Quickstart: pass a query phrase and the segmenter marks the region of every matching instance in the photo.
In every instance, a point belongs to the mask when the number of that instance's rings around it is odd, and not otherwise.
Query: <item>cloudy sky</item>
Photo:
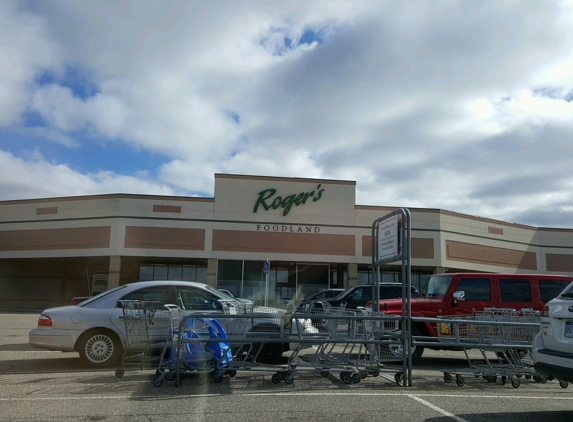
[[[3,0],[0,7],[0,200],[116,193],[213,196],[214,173],[337,179],[357,181],[357,204],[442,209],[536,226],[573,228],[573,3],[566,1],[458,1],[454,0],[384,1],[168,1]]]

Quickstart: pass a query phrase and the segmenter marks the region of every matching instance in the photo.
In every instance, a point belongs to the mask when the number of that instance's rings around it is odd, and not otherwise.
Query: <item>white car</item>
[[[217,289],[205,284],[181,281],[150,281],[123,285],[97,295],[75,306],[66,306],[47,309],[42,312],[38,321],[38,326],[29,332],[29,344],[35,348],[67,352],[78,352],[82,361],[90,367],[101,367],[113,365],[118,362],[129,343],[129,332],[126,328],[122,301],[154,301],[163,304],[175,304],[187,312],[214,313],[223,313],[223,304],[236,304],[239,310],[253,305],[251,301],[231,297]],[[252,311],[256,313],[276,313],[278,318],[261,321],[255,319],[247,329],[249,332],[278,333],[284,328],[280,326],[284,321],[278,314],[284,314],[285,310],[255,306]],[[289,343],[265,343],[257,358],[259,362],[274,363],[280,359],[284,351],[289,350]],[[228,333],[233,335],[246,333]]]
[[[559,380],[563,387],[568,382],[573,382],[573,282],[558,296],[546,304],[542,317],[540,333],[535,337],[532,347],[532,354],[534,361],[534,368],[538,374]]]

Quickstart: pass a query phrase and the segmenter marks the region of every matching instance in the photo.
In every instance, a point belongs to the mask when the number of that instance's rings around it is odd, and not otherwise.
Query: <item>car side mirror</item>
[[[464,301],[465,299],[465,292],[463,291],[457,291],[453,293],[453,301],[451,305],[452,307],[456,307],[458,303],[458,301]]]

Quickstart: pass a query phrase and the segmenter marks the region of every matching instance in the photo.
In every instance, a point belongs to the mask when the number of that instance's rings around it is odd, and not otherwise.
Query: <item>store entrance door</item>
[[[329,289],[329,280],[330,268],[328,264],[317,265],[303,264],[297,264],[297,270],[296,272],[297,276],[296,280],[297,286],[296,290],[297,292],[297,299],[302,299],[313,293],[323,289]]]

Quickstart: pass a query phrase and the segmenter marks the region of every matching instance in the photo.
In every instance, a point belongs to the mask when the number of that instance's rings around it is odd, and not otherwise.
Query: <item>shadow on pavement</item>
[[[461,418],[469,422],[487,422],[492,421],[515,422],[531,421],[540,422],[567,422],[572,420],[573,416],[573,412],[567,411],[559,411],[549,412],[546,411],[542,412],[521,412],[487,413],[461,414],[456,414],[456,417]],[[429,418],[424,421],[426,422],[452,422],[452,417],[442,416],[444,417]]]

